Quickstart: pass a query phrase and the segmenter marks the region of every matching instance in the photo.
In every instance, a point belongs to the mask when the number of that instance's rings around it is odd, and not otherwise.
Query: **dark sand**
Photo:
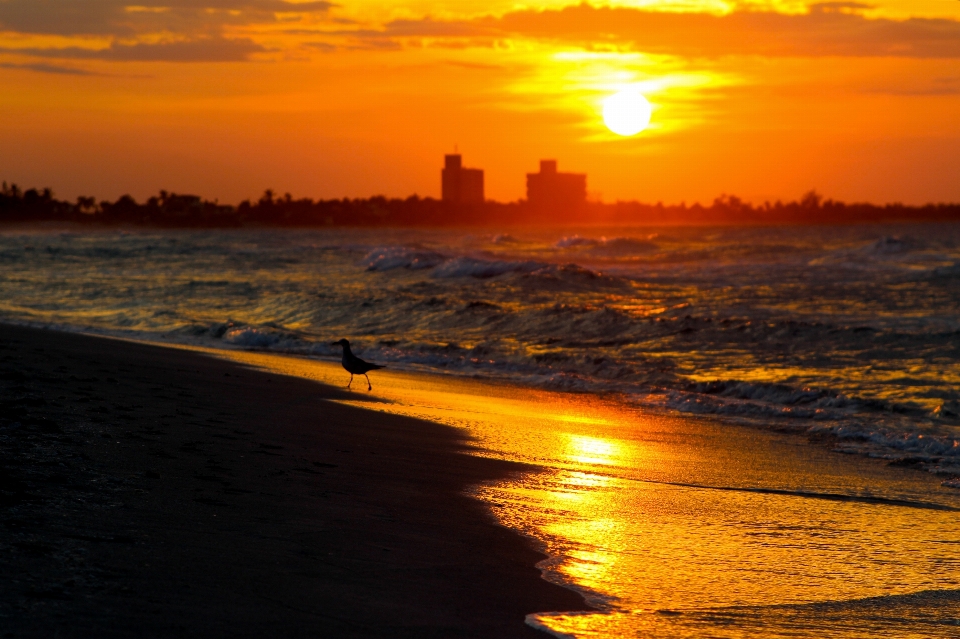
[[[518,535],[495,524],[482,504],[462,494],[469,485],[502,477],[523,467],[464,454],[467,444],[457,431],[432,423],[343,406],[325,400],[348,396],[344,391],[303,380],[262,373],[191,352],[56,332],[0,325],[0,637],[544,637],[523,622],[529,612],[586,608],[581,596],[543,580],[535,564],[544,557]]]

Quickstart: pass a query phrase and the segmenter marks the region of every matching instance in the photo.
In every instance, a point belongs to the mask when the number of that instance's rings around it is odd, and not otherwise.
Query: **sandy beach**
[[[524,466],[465,454],[463,433],[434,423],[345,406],[327,400],[347,398],[344,391],[309,381],[261,372],[196,353],[66,333],[4,326],[0,347],[0,521],[0,626],[4,637],[256,636],[313,637],[544,636],[523,623],[529,612],[584,609],[580,595],[545,581],[535,565],[545,558],[524,538],[496,524],[481,503],[463,495],[468,486],[512,475]]]
[[[373,393],[362,382],[345,391],[347,376],[338,362],[246,349],[213,349],[173,342],[169,346],[5,325],[0,350],[0,466],[1,635],[15,637],[320,636],[461,637],[562,636],[641,636],[651,639],[718,637],[955,637],[957,589],[956,524],[960,495],[917,467],[837,452],[829,441],[630,406],[613,396],[545,391],[506,382],[388,368],[373,374]]]

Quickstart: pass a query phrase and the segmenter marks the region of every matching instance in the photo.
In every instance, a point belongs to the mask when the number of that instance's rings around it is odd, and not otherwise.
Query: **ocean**
[[[499,379],[547,389],[610,395],[656,410],[714,416],[724,420],[835,437],[839,449],[910,463],[952,480],[960,465],[960,225],[520,230],[505,234],[457,230],[6,231],[0,237],[0,317],[7,321],[225,348],[259,349],[319,357],[338,356],[331,342],[347,336],[360,356],[397,368]]]
[[[374,390],[395,403],[397,412],[442,420],[468,430],[481,453],[540,465],[546,470],[476,490],[501,522],[535,539],[552,557],[543,566],[549,577],[584,591],[601,613],[581,615],[534,614],[527,622],[562,636],[733,637],[960,636],[956,514],[960,505],[960,225],[812,227],[515,229],[504,235],[481,230],[171,230],[9,229],[0,234],[0,320],[206,348],[250,356],[294,355],[316,363],[327,381],[340,380],[338,338],[349,338],[357,355],[399,371],[434,373],[467,385],[458,394],[440,390],[416,400],[416,380],[400,392],[373,374]],[[468,385],[491,383],[530,391],[497,399]]]

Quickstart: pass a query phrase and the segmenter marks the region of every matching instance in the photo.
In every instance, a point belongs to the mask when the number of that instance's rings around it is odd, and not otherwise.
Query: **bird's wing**
[[[355,358],[355,362],[361,366],[366,368],[368,371],[373,370],[384,368],[384,366],[368,362],[359,358]]]

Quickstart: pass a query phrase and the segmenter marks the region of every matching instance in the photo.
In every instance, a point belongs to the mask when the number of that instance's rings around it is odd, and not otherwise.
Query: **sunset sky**
[[[753,201],[794,199],[812,187],[835,199],[882,202],[960,201],[960,0],[875,0],[868,2],[645,0],[593,2],[498,0],[363,0],[351,2],[251,0],[0,0],[0,180],[53,189],[57,196],[71,199],[83,193],[111,199],[128,192],[140,199],[164,189],[235,203],[270,188],[299,197],[439,196],[442,155],[460,149],[466,165],[486,169],[487,197],[504,201],[524,197],[524,173],[537,170],[539,158],[557,158],[560,169],[587,173],[593,198],[704,203],[725,192]],[[603,100],[624,87],[638,89],[654,105],[650,128],[634,136],[620,137],[604,127]]]

